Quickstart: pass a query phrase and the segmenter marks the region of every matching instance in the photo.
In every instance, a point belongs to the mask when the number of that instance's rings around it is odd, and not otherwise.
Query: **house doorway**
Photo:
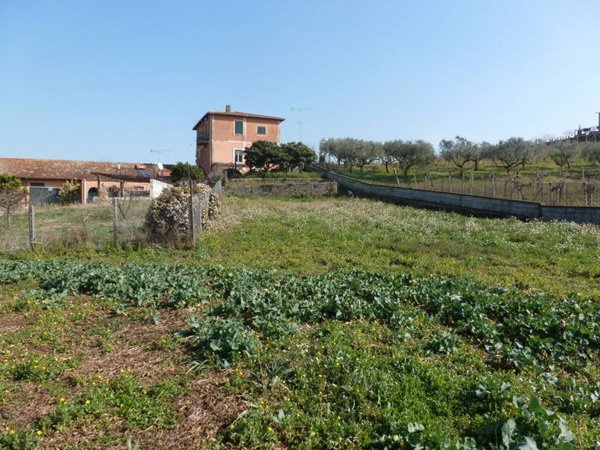
[[[97,188],[95,187],[93,187],[88,190],[87,199],[87,203],[93,203],[95,198],[99,197],[99,193]]]

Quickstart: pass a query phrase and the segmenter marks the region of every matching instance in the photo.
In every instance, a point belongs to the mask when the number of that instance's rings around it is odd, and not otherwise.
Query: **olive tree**
[[[501,141],[497,144],[490,147],[489,154],[496,164],[502,167],[508,172],[519,165],[524,165],[531,156],[531,146],[529,142],[519,137],[512,137],[505,141]]]
[[[320,149],[322,153],[327,154],[335,158],[338,164],[343,164],[348,167],[351,172],[354,166],[359,165],[361,158],[365,158],[366,154],[361,155],[361,146],[363,145],[363,141],[351,138],[329,138],[320,142]]]
[[[405,177],[408,175],[408,172],[412,167],[425,165],[431,162],[434,158],[434,153],[432,145],[422,140],[418,140],[414,142],[398,140],[391,141],[388,141],[383,144],[384,151],[393,157],[395,162],[397,162]]]
[[[581,154],[582,158],[591,163],[600,163],[600,143],[593,142],[595,143],[586,143],[583,147]]]
[[[327,139],[323,139],[320,141],[319,148],[320,154],[326,158],[330,158],[332,157],[336,158],[338,164],[342,163],[337,154],[337,140],[333,138],[329,138]]]
[[[475,162],[475,170],[478,170],[478,163],[482,156],[481,148],[476,144],[460,136],[456,136],[454,140],[443,140],[439,142],[440,155],[444,160],[452,163],[459,168],[461,177],[464,173],[464,168],[467,163],[471,161]]]
[[[17,177],[9,174],[0,174],[0,208],[3,209],[5,218],[4,222],[7,229],[10,227],[10,215],[23,200],[27,196],[27,191],[23,188],[21,180]]]
[[[553,143],[548,146],[547,154],[554,162],[558,166],[562,169],[566,165],[570,170],[571,166],[569,161],[578,154],[579,150],[578,145],[575,143],[565,141]]]
[[[358,141],[356,148],[356,158],[357,164],[359,167],[362,176],[364,165],[370,164],[379,159],[382,153],[382,144],[377,142],[371,141],[364,141],[360,140],[362,141]]]

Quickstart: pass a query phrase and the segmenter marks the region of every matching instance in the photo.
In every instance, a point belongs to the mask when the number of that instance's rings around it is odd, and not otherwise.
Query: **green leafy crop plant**
[[[77,294],[112,299],[122,313],[131,307],[170,308],[193,307],[197,318],[189,321],[193,356],[200,361],[247,371],[268,389],[248,394],[254,398],[266,395],[269,408],[254,408],[234,422],[224,438],[224,445],[251,447],[281,440],[309,448],[340,447],[345,443],[354,448],[535,448],[569,449],[576,443],[563,416],[582,430],[585,443],[595,438],[592,424],[598,421],[598,351],[600,347],[600,306],[596,298],[561,298],[540,292],[488,286],[464,278],[382,274],[353,270],[310,276],[299,276],[267,270],[234,270],[217,267],[158,264],[126,264],[116,268],[107,264],[81,264],[70,261],[0,261],[0,284],[35,279],[39,290],[56,296]],[[449,361],[456,361],[457,373],[473,366],[466,379],[448,371],[454,367]],[[294,346],[303,344],[307,353],[292,354]],[[240,377],[239,385],[252,392],[245,377]],[[331,410],[323,423],[314,418]],[[343,436],[355,436],[349,445]],[[549,403],[554,413],[540,405]]]

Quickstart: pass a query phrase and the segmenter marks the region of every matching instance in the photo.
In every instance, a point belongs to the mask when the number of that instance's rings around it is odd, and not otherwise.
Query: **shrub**
[[[189,194],[180,188],[173,187],[163,191],[159,197],[153,200],[146,215],[145,227],[149,241],[153,242],[169,244],[175,244],[183,241],[190,235],[189,204]]]
[[[107,191],[110,198],[120,197],[121,195],[120,190],[118,186],[112,185],[114,186],[110,186]]]
[[[203,177],[202,173],[198,167],[198,166],[185,162],[178,162],[171,172],[171,180],[175,183],[186,181],[190,178],[195,181],[201,180]]]
[[[58,192],[58,197],[61,204],[70,204],[77,203],[81,201],[81,186],[79,182],[75,180],[68,180],[63,184],[59,193]]]

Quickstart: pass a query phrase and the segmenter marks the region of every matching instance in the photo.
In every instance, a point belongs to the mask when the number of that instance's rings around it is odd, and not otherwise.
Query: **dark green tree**
[[[262,169],[268,171],[278,166],[281,167],[288,167],[290,159],[289,155],[278,145],[275,143],[267,141],[255,141],[252,146],[244,150],[245,161],[251,170],[255,170]]]
[[[286,168],[289,172],[297,166],[301,171],[306,166],[314,163],[317,157],[315,152],[309,147],[301,142],[292,142],[281,145],[281,149],[289,156],[289,161]]]
[[[178,183],[183,180],[187,180],[191,178],[194,181],[198,181],[203,178],[202,173],[199,168],[195,164],[191,164],[186,162],[178,162],[172,170],[171,173],[171,179],[174,183]]]

